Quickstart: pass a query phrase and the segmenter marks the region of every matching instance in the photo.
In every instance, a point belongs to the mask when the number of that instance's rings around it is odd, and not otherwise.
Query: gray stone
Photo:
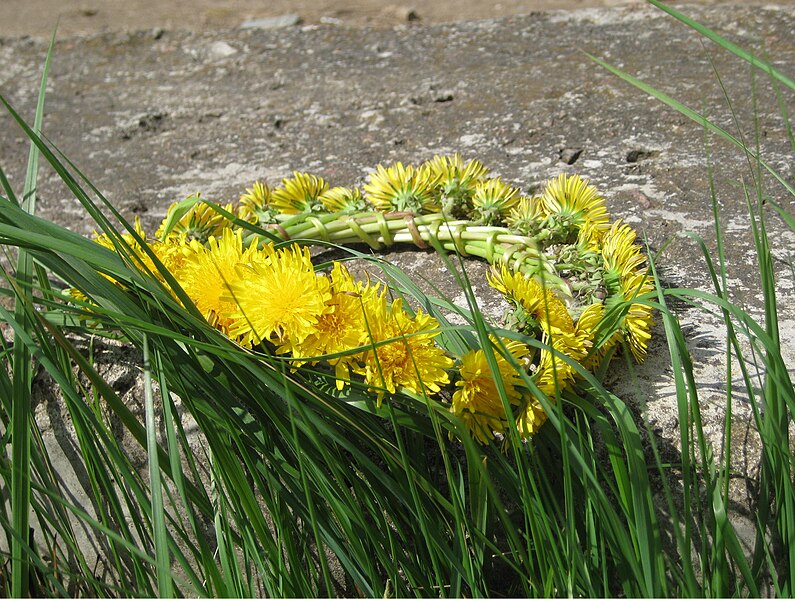
[[[289,14],[280,16],[256,19],[244,21],[240,26],[241,29],[271,29],[295,26],[301,23],[301,19],[299,15],[293,14]]]
[[[208,55],[213,58],[225,58],[235,54],[239,51],[224,41],[215,41],[208,47]]]
[[[561,161],[568,165],[573,165],[579,158],[583,151],[581,148],[565,148],[560,150],[559,155]]]
[[[387,5],[382,9],[381,14],[383,17],[392,18],[400,22],[414,23],[420,21],[421,17],[415,8],[407,6],[397,5]]]

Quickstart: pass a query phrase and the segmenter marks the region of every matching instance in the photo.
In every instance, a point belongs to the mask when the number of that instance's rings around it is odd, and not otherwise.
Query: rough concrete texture
[[[741,153],[597,66],[585,53],[592,53],[643,79],[731,129],[734,121],[715,75],[719,73],[747,139],[754,139],[753,105],[756,101],[759,141],[768,162],[792,183],[794,163],[772,87],[757,73],[755,83],[747,64],[732,58],[660,12],[645,7],[544,13],[514,18],[375,31],[331,26],[236,30],[197,34],[161,30],[65,39],[56,43],[47,101],[45,133],[128,218],[138,216],[153,231],[169,204],[199,190],[209,199],[232,201],[257,178],[276,183],[293,170],[308,170],[339,186],[360,182],[378,162],[418,163],[436,154],[457,152],[483,161],[492,171],[530,191],[562,171],[587,176],[605,193],[611,214],[633,224],[654,250],[665,248],[658,259],[664,285],[711,290],[705,263],[688,231],[703,237],[709,249],[715,248],[707,162],[709,153],[724,228],[731,297],[761,320],[761,294],[742,182],[750,183],[748,165]],[[740,44],[768,57],[786,73],[795,62],[795,11],[790,7],[685,8],[688,13]],[[672,373],[662,329],[657,326],[647,361],[630,375],[618,364],[609,384],[650,420],[664,448],[677,449],[678,421]],[[724,334],[716,320],[686,306],[676,306],[695,362],[704,425],[719,457],[726,395]],[[32,117],[46,44],[32,39],[0,39],[0,92],[25,116]],[[795,315],[792,274],[783,266],[795,247],[795,235],[772,215],[768,223],[776,263],[782,270],[778,289],[784,358],[795,364]],[[87,234],[93,225],[47,168],[40,179],[40,214]],[[20,188],[28,145],[6,114],[0,115],[0,162]],[[418,277],[440,278],[445,268],[433,255],[415,251],[384,254]],[[748,431],[751,403],[734,374],[734,419]],[[487,313],[497,314],[501,309],[478,270],[472,276]],[[738,479],[735,513],[749,515],[743,476]],[[748,476],[753,476],[757,458],[738,430],[738,452],[747,451]],[[795,202],[772,183],[768,190],[792,215]],[[790,115],[795,114],[795,96],[784,93],[781,99]],[[451,285],[445,292],[454,299],[462,294]]]

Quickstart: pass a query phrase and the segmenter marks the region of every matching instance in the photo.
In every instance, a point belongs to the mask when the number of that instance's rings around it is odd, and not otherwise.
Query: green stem
[[[342,214],[308,215],[293,215],[280,218],[279,222],[263,227],[270,233],[284,240],[292,240],[310,245],[314,242],[339,244],[364,243],[377,250],[404,244],[412,244],[421,248],[440,247],[446,251],[459,253],[464,256],[475,256],[494,264],[504,262],[529,275],[539,274],[544,276],[548,283],[570,296],[568,285],[557,275],[559,269],[538,247],[535,238],[516,234],[504,227],[482,226],[466,220],[448,220],[443,214],[432,214],[415,216],[410,213],[398,212],[389,213],[369,212],[354,216]],[[253,239],[268,241],[267,236],[253,233],[246,236],[246,243]]]

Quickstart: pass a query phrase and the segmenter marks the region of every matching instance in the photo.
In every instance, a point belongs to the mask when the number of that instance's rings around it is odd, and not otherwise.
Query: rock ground
[[[226,0],[65,0],[4,0],[0,5],[0,35],[35,35],[49,38],[56,24],[61,35],[69,35],[162,28],[201,31],[233,28],[245,24],[256,23],[261,26],[274,27],[284,23],[325,24],[387,28],[402,24],[432,24],[521,15],[544,10],[574,9],[641,5],[641,0],[448,0],[426,2],[375,0]],[[728,4],[727,0],[697,0],[701,5]],[[744,5],[766,4],[766,0],[745,0]],[[793,5],[793,0],[778,0],[778,4]]]
[[[632,224],[656,252],[664,285],[711,290],[704,261],[688,232],[704,237],[707,248],[715,249],[708,174],[712,171],[725,232],[731,298],[761,319],[761,301],[748,214],[740,182],[750,183],[746,159],[736,150],[597,66],[585,53],[594,54],[657,86],[728,128],[734,123],[715,73],[719,72],[745,136],[754,137],[753,109],[756,102],[759,140],[770,164],[792,183],[792,154],[771,87],[742,64],[653,8],[636,7],[621,9],[591,9],[447,24],[377,29],[330,25],[186,32],[161,29],[67,37],[56,44],[48,91],[44,132],[128,218],[138,217],[153,231],[170,203],[200,190],[209,200],[232,201],[257,178],[275,183],[295,170],[308,170],[339,186],[358,183],[380,162],[418,163],[436,154],[457,152],[481,160],[497,174],[529,191],[561,172],[578,173],[590,179],[605,193],[611,214]],[[688,7],[688,13],[736,42],[768,57],[785,72],[795,63],[795,12],[791,6]],[[618,366],[610,384],[646,417],[663,444],[676,451],[678,424],[671,369],[661,328],[656,328],[648,360],[630,375]],[[716,321],[687,306],[676,305],[695,362],[705,426],[719,456],[726,393],[724,339]],[[0,91],[24,116],[32,118],[46,44],[35,38],[0,38]],[[778,289],[784,358],[795,364],[793,282],[783,266],[795,247],[795,235],[772,216],[768,223],[776,263],[784,272]],[[41,215],[82,233],[91,233],[92,224],[49,169],[44,168],[39,182]],[[21,188],[27,145],[7,114],[0,115],[0,162],[14,185]],[[392,252],[384,255],[418,277],[441,278],[445,269],[435,257],[421,252]],[[747,428],[752,404],[738,386],[735,397],[734,418]],[[489,314],[500,310],[477,271],[472,279]],[[750,515],[742,476],[736,490],[735,517]],[[792,215],[795,204],[771,184],[770,192]],[[749,477],[754,474],[755,449],[741,444],[739,451],[748,451]],[[782,94],[789,115],[795,114],[795,97]],[[457,299],[461,292],[450,282],[444,292]]]

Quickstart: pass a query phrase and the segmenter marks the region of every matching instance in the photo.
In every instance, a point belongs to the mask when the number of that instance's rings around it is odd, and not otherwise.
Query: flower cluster
[[[436,157],[416,167],[408,165],[377,166],[362,188],[331,187],[319,176],[297,172],[274,188],[258,181],[234,204],[219,206],[194,197],[172,206],[146,253],[132,237],[124,238],[140,268],[164,282],[161,269],[167,269],[206,320],[242,347],[258,348],[289,359],[296,370],[308,365],[332,371],[339,391],[356,379],[381,403],[387,397],[402,391],[434,398],[456,415],[478,441],[485,443],[515,427],[524,438],[534,435],[547,418],[540,397],[554,401],[571,388],[583,370],[596,370],[623,341],[637,360],[645,358],[651,323],[651,306],[644,298],[654,287],[634,231],[625,222],[610,222],[604,199],[592,184],[576,175],[562,175],[548,182],[538,194],[529,195],[493,176],[477,159],[466,162],[457,155]],[[424,247],[431,244],[483,256],[493,262],[487,282],[505,297],[508,307],[503,326],[519,335],[491,337],[489,345],[455,356],[443,349],[441,323],[421,310],[410,311],[401,299],[391,299],[389,287],[355,279],[342,262],[336,262],[324,273],[315,269],[307,246],[287,243],[293,237],[302,241],[363,241],[376,248],[406,240]],[[115,247],[104,235],[96,240],[107,248]]]
[[[466,218],[479,225],[503,224],[511,211],[520,201],[519,189],[489,175],[489,171],[477,159],[465,163],[459,155],[438,156],[416,167],[399,162],[387,167],[380,165],[370,174],[362,189],[341,187],[330,188],[323,179],[306,173],[295,172],[273,191],[260,181],[241,198],[248,211],[262,223],[276,221],[280,215],[331,213],[356,213],[369,210],[384,212],[407,212],[415,215],[441,213],[453,218]]]

